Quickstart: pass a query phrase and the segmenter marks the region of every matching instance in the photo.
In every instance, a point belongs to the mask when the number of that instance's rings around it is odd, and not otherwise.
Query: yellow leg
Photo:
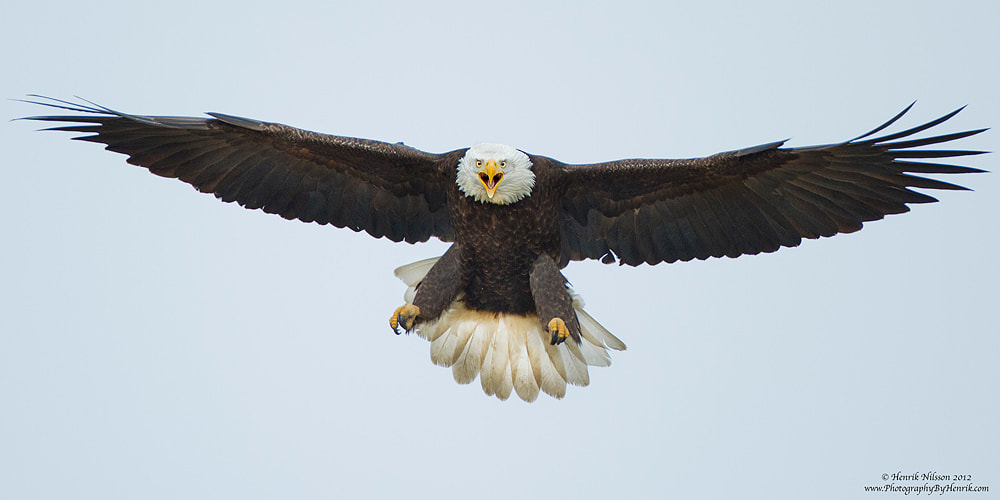
[[[553,345],[557,345],[563,342],[570,337],[570,333],[564,321],[560,317],[556,317],[549,321],[547,327],[551,337],[550,343]]]
[[[416,318],[420,313],[419,307],[411,304],[406,304],[396,309],[391,317],[389,322],[392,329],[398,334],[408,332],[412,330]]]

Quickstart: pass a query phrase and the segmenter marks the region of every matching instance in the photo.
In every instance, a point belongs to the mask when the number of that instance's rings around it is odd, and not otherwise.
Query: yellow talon
[[[406,304],[396,309],[390,319],[390,326],[398,335],[412,330],[416,318],[420,313],[419,307],[411,304]]]
[[[548,330],[551,335],[550,343],[553,345],[557,345],[563,342],[570,337],[570,333],[564,321],[558,317],[554,317],[547,325]]]

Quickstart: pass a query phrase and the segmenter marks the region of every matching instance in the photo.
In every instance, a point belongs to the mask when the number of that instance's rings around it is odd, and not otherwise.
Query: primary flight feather
[[[395,272],[408,285],[404,304],[392,313],[389,325],[399,333],[414,331],[431,342],[432,362],[451,367],[456,381],[467,384],[478,377],[485,392],[506,400],[512,392],[530,402],[542,391],[560,399],[569,384],[588,385],[588,366],[610,365],[608,349],[623,350],[625,345],[585,312],[560,271],[571,260],[592,259],[634,265],[761,253],[798,245],[803,239],[856,231],[866,222],[909,210],[907,204],[937,201],[910,188],[954,190],[966,188],[914,174],[948,174],[981,172],[973,168],[935,163],[935,159],[980,154],[976,151],[924,148],[978,134],[984,129],[920,138],[911,137],[946,121],[960,111],[900,132],[876,136],[903,116],[910,107],[872,131],[846,142],[814,147],[783,148],[783,141],[701,158],[680,160],[638,159],[574,166],[498,144],[482,144],[441,154],[428,153],[400,144],[320,134],[282,125],[215,113],[205,118],[130,115],[99,106],[31,96],[45,101],[28,101],[73,112],[62,116],[35,116],[32,120],[73,123],[49,129],[84,133],[76,139],[105,144],[106,149],[128,155],[127,161],[161,176],[177,178],[221,199],[291,219],[350,228],[394,241],[421,242],[433,237],[453,244],[442,257],[404,266]]]

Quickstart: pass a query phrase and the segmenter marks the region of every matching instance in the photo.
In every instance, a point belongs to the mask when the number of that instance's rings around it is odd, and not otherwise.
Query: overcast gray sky
[[[656,498],[876,498],[863,486],[886,484],[881,475],[898,471],[969,475],[990,494],[957,494],[963,498],[988,498],[1000,491],[998,415],[998,174],[948,177],[976,191],[935,193],[942,201],[866,225],[864,230],[761,256],[634,268],[575,262],[565,271],[593,315],[630,346],[607,368],[592,369],[590,388],[570,387],[565,400],[497,401],[429,362],[429,344],[416,336],[395,337],[386,324],[405,287],[391,275],[394,267],[444,252],[441,242],[412,246],[249,211],[126,164],[124,157],[19,120],[3,126],[0,209],[4,243],[0,247],[0,497],[21,499],[312,498]],[[903,128],[969,105],[941,131],[1000,126],[999,2],[693,2],[315,3],[287,2],[20,2],[6,5],[0,23],[4,99],[36,93],[66,98],[76,95],[131,113],[185,115],[214,111],[276,121],[316,131],[394,141],[436,153],[490,140],[573,163],[633,157],[693,157],[789,138],[791,146],[827,143],[856,137],[918,100]],[[999,150],[996,130],[960,142],[961,148]],[[49,111],[3,99],[0,116],[12,118]],[[1000,171],[995,154],[959,160],[965,165]]]

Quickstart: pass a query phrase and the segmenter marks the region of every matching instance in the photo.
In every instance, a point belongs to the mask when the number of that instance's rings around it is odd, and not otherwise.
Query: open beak
[[[485,188],[490,199],[494,197],[496,189],[503,177],[503,172],[499,169],[495,160],[491,159],[486,161],[486,163],[483,169],[480,170],[478,175],[479,179]]]

